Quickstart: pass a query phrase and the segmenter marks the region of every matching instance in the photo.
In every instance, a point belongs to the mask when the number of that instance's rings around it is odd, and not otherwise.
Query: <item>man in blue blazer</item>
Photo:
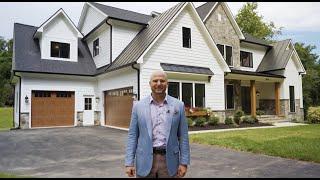
[[[168,85],[167,76],[163,71],[156,71],[151,75],[149,83],[152,92],[151,95],[134,104],[132,111],[131,120],[128,135],[125,160],[126,172],[129,177],[152,177],[156,178],[167,177],[184,177],[187,171],[187,167],[190,163],[190,151],[188,133],[188,127],[185,116],[184,103],[173,97],[166,94],[166,90]]]

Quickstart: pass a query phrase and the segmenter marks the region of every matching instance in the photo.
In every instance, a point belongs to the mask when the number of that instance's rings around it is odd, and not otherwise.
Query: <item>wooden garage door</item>
[[[133,102],[133,97],[132,99],[133,94],[133,90],[132,86],[127,88],[118,89],[107,91],[105,93],[105,124],[107,125],[120,127],[124,128],[128,128],[130,124],[131,115]]]
[[[31,108],[31,127],[40,127],[63,126],[74,126],[74,117],[75,107],[74,92],[60,91],[52,92],[54,91],[32,91]]]

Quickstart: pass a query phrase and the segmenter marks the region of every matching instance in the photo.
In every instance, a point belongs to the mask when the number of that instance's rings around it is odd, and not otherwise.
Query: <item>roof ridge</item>
[[[138,12],[130,10],[120,8],[112,6],[99,3],[93,2],[87,2],[93,4],[94,5],[95,4],[104,6],[113,8],[121,10],[135,13],[143,15],[153,17],[151,15],[145,14]]]

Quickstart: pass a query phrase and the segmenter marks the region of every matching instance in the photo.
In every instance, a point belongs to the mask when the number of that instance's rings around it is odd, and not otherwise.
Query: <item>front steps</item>
[[[287,119],[283,116],[271,115],[257,115],[256,118],[260,121],[258,122],[264,123],[268,123],[270,124],[284,122],[289,122],[291,121]]]

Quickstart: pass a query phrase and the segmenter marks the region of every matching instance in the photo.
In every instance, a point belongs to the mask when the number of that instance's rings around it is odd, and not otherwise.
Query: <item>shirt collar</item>
[[[151,104],[154,100],[151,94],[150,93],[149,103]],[[167,103],[167,96],[169,95],[166,94],[163,104],[164,102],[164,104]]]

